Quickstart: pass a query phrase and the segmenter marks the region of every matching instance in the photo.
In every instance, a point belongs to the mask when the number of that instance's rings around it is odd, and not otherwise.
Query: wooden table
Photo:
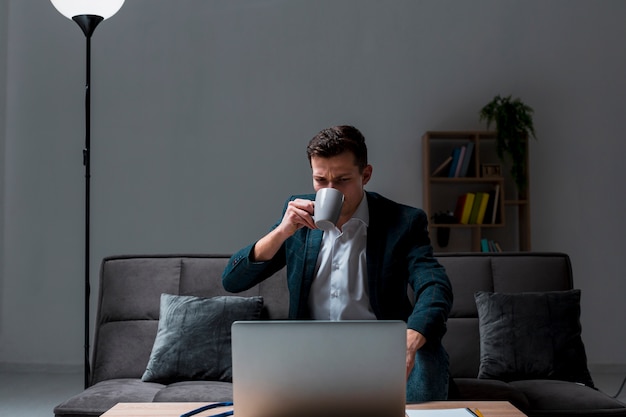
[[[105,413],[100,417],[178,417],[182,414],[203,406],[209,404],[196,402],[192,403],[119,403]],[[478,408],[485,417],[526,417],[523,413],[509,403],[502,401],[439,401],[408,405],[406,409],[444,409],[463,408],[468,407],[473,409]],[[198,417],[208,417],[212,415],[219,414],[231,408],[225,407],[223,408],[214,409],[195,415]]]

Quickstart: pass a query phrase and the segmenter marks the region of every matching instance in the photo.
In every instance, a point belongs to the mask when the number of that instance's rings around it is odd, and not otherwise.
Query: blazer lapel
[[[321,246],[323,231],[319,229],[314,229],[309,231],[307,238],[307,241],[305,249],[303,271],[303,281],[309,288],[314,278],[315,268],[317,261],[317,259]]]
[[[380,282],[380,278],[382,275],[382,261],[385,249],[384,235],[381,229],[382,226],[380,222],[381,217],[380,208],[376,197],[367,192],[369,215],[369,224],[367,234],[367,245],[366,249],[368,281],[369,289],[370,302],[375,312],[378,305],[378,298]]]
[[[308,230],[306,234],[305,243],[302,253],[297,254],[296,258],[302,263],[298,267],[300,271],[299,279],[297,275],[294,276],[295,280],[293,284],[299,287],[294,294],[298,294],[297,308],[297,317],[305,318],[309,318],[308,302],[310,291],[315,275],[315,269],[318,255],[320,250],[323,233],[322,230],[317,229],[313,230]]]

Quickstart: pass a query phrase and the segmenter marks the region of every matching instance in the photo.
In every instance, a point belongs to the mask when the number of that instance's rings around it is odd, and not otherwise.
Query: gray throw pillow
[[[161,294],[160,317],[157,334],[147,367],[142,377],[143,382],[158,382],[167,384],[178,381],[203,380],[232,381],[231,326],[235,320],[255,320],[260,318],[263,302],[262,297],[249,297],[223,296],[207,298]]]
[[[587,360],[584,346],[581,337],[580,310],[580,289],[567,291],[514,293],[476,292],[475,297],[479,319],[480,343],[480,365],[478,378],[495,379],[506,381],[537,379],[555,379],[581,383],[593,387],[593,382],[587,367]]]

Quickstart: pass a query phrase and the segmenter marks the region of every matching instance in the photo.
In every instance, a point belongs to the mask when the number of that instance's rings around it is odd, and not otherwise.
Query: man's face
[[[355,158],[352,152],[347,151],[341,154],[329,158],[313,157],[311,159],[313,186],[316,192],[322,188],[334,188],[340,191],[344,194],[345,198],[341,216],[345,220],[353,215],[362,199],[364,191],[364,185],[371,179],[372,169],[371,165],[366,166],[361,174],[355,162]]]

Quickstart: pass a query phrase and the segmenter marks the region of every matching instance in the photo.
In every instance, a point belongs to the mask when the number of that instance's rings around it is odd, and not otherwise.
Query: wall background
[[[626,207],[622,168],[626,148],[622,121],[626,107],[625,1],[613,0],[475,0],[394,0],[237,0],[129,0],[116,16],[99,25],[92,39],[92,306],[95,313],[98,266],[104,256],[125,253],[229,253],[260,237],[278,217],[286,196],[312,189],[304,149],[307,142],[321,128],[340,123],[354,124],[365,132],[375,175],[368,187],[405,204],[421,206],[421,136],[425,130],[482,129],[477,111],[496,94],[512,94],[533,107],[539,140],[531,143],[532,241],[534,251],[564,251],[572,257],[576,287],[583,289],[583,334],[591,366],[626,366],[626,334],[621,320],[626,314],[623,262]],[[83,325],[83,209],[84,173],[82,163],[85,38],[76,24],[64,18],[45,0],[0,0],[0,346],[0,364],[78,366],[82,365]]]

